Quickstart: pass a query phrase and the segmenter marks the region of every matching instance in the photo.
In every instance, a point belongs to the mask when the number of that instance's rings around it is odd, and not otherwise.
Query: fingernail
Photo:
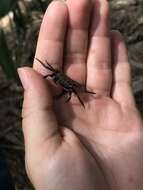
[[[17,71],[21,82],[24,89],[27,89],[28,87],[28,74],[24,68],[18,68]]]
[[[124,41],[124,37],[122,33],[118,30],[111,30],[111,34],[115,35],[119,35],[117,36],[121,39],[120,40]]]

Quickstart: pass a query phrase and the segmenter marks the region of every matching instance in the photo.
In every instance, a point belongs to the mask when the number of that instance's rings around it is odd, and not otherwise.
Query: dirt
[[[3,73],[0,69],[0,108],[0,148],[6,157],[17,190],[31,190],[32,188],[26,176],[24,164],[24,149],[23,136],[21,128],[21,108],[23,96],[23,91],[21,87],[19,82],[12,81],[8,81]],[[127,43],[128,48],[129,52],[129,58],[132,69],[133,88],[136,101],[139,110],[143,117],[143,0],[113,0],[109,2],[111,6],[111,11],[112,29],[118,30],[122,32]],[[38,13],[34,12],[33,13],[34,20],[31,27],[27,28],[25,38],[23,41],[22,46],[18,46],[12,43],[11,48],[14,52],[18,52],[17,62],[21,65],[28,65],[32,64],[33,59],[41,20],[41,15],[39,16],[35,15]],[[12,47],[17,47],[15,49]]]

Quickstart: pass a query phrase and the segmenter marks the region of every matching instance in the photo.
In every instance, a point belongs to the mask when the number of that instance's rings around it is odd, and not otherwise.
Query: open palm
[[[29,80],[25,86],[25,95],[23,109],[23,127],[25,139],[26,151],[26,162],[28,175],[36,189],[45,190],[67,189],[70,190],[95,190],[110,189],[125,190],[128,186],[130,190],[141,190],[143,187],[142,179],[143,171],[142,165],[143,145],[142,122],[135,105],[131,87],[130,70],[127,55],[127,51],[122,37],[118,32],[110,31],[109,22],[109,12],[107,0],[95,0],[91,1],[85,0],[67,0],[67,2],[59,1],[52,2],[48,8],[44,17],[39,36],[36,54],[37,58],[43,61],[47,60],[55,69],[62,70],[70,77],[84,86],[89,90],[95,92],[97,95],[88,94],[83,92],[79,94],[84,103],[85,107],[84,109],[76,96],[72,95],[70,102],[66,103],[63,98],[55,99],[51,96],[57,94],[57,86],[52,87],[49,82],[43,79],[41,75],[29,68],[24,69],[25,74]],[[35,60],[34,65],[34,69],[44,75],[50,72]]]

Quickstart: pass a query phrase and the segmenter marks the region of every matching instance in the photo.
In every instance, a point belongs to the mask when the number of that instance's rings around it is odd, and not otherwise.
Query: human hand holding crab
[[[127,51],[122,36],[118,32],[110,31],[108,2],[105,0],[67,0],[66,2],[62,1],[53,1],[48,8],[45,14],[41,27],[35,57],[43,61],[47,61],[56,69],[63,70],[65,74],[75,81],[84,86],[89,90],[96,93],[95,95],[81,93],[79,94],[83,101],[85,107],[84,109],[76,96],[72,96],[70,101],[67,104],[62,98],[58,99],[53,98],[61,90],[50,81],[43,79],[42,75],[48,74],[48,70],[35,60],[33,68],[23,68],[18,70],[25,90],[24,97],[23,111],[22,111],[26,153],[26,166],[28,175],[35,188],[38,190],[102,190],[126,190],[127,188],[131,190],[142,190],[143,186],[142,178],[143,174],[143,123],[136,108],[131,87],[131,81],[130,66],[128,62]]]

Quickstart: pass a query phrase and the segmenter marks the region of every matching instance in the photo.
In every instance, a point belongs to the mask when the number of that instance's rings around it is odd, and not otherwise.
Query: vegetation
[[[38,11],[39,11],[39,16],[43,14],[47,6],[47,4],[51,1],[45,1],[39,0],[31,1],[29,4],[25,2],[27,1],[21,0],[1,0],[0,3],[0,19],[2,19],[7,15],[9,18],[10,29],[9,34],[5,31],[4,30],[0,24],[0,55],[1,59],[0,64],[4,72],[8,79],[15,79],[16,77],[16,71],[19,64],[17,60],[17,56],[16,52],[11,51],[7,41],[9,40],[7,35],[11,35],[11,41],[13,37],[13,41],[15,40],[14,37],[16,38],[16,45],[18,46],[22,46],[21,41],[22,43],[25,39],[27,30],[28,30],[28,25],[32,23],[33,21],[32,16],[30,13],[30,9],[32,8],[28,7],[33,5],[33,11],[34,9]]]

